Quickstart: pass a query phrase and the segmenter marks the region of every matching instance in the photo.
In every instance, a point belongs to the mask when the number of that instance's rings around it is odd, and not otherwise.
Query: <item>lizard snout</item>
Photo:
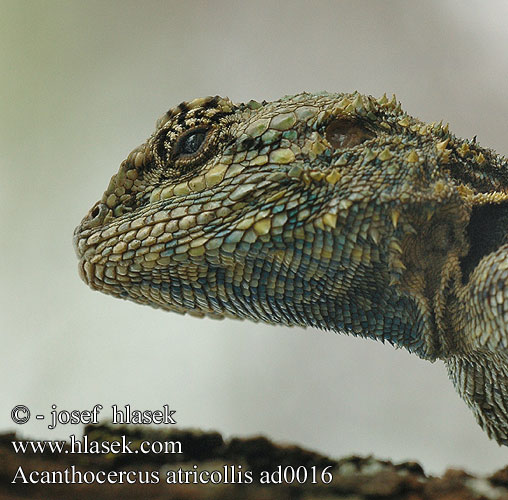
[[[80,226],[84,229],[94,227],[102,224],[105,216],[108,212],[108,208],[107,205],[99,201],[93,206],[85,217],[82,221]]]
[[[106,204],[99,201],[93,206],[82,220],[80,224],[75,228],[73,236],[73,243],[76,254],[79,258],[81,258],[86,245],[86,240],[89,235],[91,229],[102,225],[109,210]]]

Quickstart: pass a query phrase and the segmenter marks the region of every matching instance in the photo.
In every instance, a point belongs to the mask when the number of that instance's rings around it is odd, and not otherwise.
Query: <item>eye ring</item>
[[[190,159],[199,155],[207,141],[210,130],[202,127],[198,127],[186,131],[178,138],[173,151],[173,159]]]

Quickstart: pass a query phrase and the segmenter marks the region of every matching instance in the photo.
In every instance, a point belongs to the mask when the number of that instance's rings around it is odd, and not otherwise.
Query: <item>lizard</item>
[[[508,159],[472,140],[457,138],[443,122],[428,124],[407,114],[396,99],[352,93],[302,93],[271,102],[235,103],[219,96],[194,99],[170,109],[157,121],[155,133],[124,160],[105,192],[74,231],[74,245],[79,261],[79,275],[91,288],[118,297],[170,311],[198,316],[244,318],[267,323],[313,327],[387,342],[429,361],[443,360],[456,389],[489,437],[508,446]]]

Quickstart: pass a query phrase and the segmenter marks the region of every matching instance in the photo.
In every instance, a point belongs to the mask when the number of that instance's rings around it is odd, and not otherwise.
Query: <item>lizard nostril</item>
[[[100,211],[99,207],[97,206],[92,210],[91,214],[90,214],[92,219],[94,219],[99,215]]]
[[[87,217],[88,223],[100,223],[101,221],[104,217],[108,210],[107,206],[103,203],[101,202],[97,202],[92,208],[89,212],[88,216]]]

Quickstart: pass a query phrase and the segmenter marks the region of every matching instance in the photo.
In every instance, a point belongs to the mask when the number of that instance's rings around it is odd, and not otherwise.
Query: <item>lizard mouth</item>
[[[82,251],[84,250],[82,244],[80,244],[81,239],[83,241],[82,230],[81,224],[75,228],[72,241],[74,250],[77,257],[81,262],[81,260],[84,252]]]
[[[78,265],[78,272],[80,277],[87,285],[91,286],[93,282],[94,266],[89,262],[81,258],[80,259]]]

